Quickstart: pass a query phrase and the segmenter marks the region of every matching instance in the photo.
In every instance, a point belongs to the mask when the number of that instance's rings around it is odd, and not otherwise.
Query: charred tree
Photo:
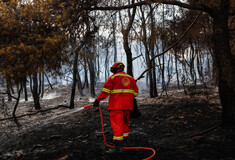
[[[34,108],[37,109],[41,109],[39,98],[38,87],[38,77],[36,72],[33,76],[32,80],[33,84],[32,88],[32,92],[34,103]]]
[[[90,91],[91,97],[95,97],[96,96],[95,93],[95,70],[93,62],[93,60],[91,60],[88,64],[89,68],[90,78]]]
[[[222,119],[222,125],[225,126],[233,126],[234,128],[235,120],[235,75],[235,56],[233,55],[232,54],[231,49],[229,43],[228,17],[229,5],[229,0],[224,0],[220,2],[220,6],[216,8],[211,12],[211,16],[213,17],[213,38],[212,40],[214,44],[213,49],[215,50],[213,51],[216,61],[216,65],[218,72],[218,80],[219,94],[222,106],[223,106]]]
[[[80,74],[81,73],[77,72],[77,78],[78,86],[78,90],[80,94],[81,98],[82,97],[84,96],[83,91],[82,83],[81,79]]]
[[[150,26],[151,32],[149,43],[150,53],[151,51],[151,57],[154,57],[154,45],[156,40],[155,36],[156,38],[155,33],[155,26],[153,14],[153,10],[154,10],[151,5],[149,5],[150,9],[150,18],[151,22]],[[154,60],[150,62],[152,67],[152,94],[153,98],[158,96],[157,88],[156,77],[156,72],[155,68],[156,64],[155,65],[155,60]]]
[[[25,101],[28,101],[28,97],[27,86],[27,82],[25,80],[25,84],[24,82],[23,86],[25,98]]]
[[[89,88],[88,78],[88,74],[86,73],[88,73],[87,68],[87,64],[86,66],[87,62],[85,60],[84,72],[85,74],[84,75],[84,79],[83,90],[86,86],[86,88]]]
[[[73,80],[71,94],[70,100],[70,104],[69,108],[71,109],[74,108],[74,104],[75,94],[77,79],[76,77],[77,77],[76,75],[78,71],[77,67],[78,63],[77,65],[78,61],[78,55],[79,51],[76,51],[74,56],[73,63]]]
[[[75,91],[76,87],[77,79],[77,75],[76,77],[78,70],[78,59],[79,53],[84,46],[84,45],[88,43],[96,32],[97,32],[98,28],[95,26],[94,30],[90,31],[88,30],[85,34],[82,41],[81,40],[81,44],[74,49],[74,53],[73,68],[73,79],[71,95],[70,100],[70,104],[69,108],[74,108]],[[85,72],[86,74],[86,69]],[[85,66],[84,68],[86,68]]]
[[[129,37],[130,31],[132,27],[134,20],[136,12],[136,7],[134,7],[132,12],[131,14],[129,9],[128,11],[129,15],[129,21],[126,28],[125,29],[123,25],[122,28],[123,42],[123,46],[126,54],[127,64],[127,73],[133,77],[133,70],[132,57],[132,53],[129,42]],[[121,16],[120,14],[120,18],[121,20]]]
[[[42,72],[41,75],[41,98],[43,98],[44,94],[45,86],[43,85],[45,85],[44,72]]]
[[[14,108],[12,114],[14,120],[18,127],[20,127],[20,125],[16,117],[16,113],[15,115],[19,102],[21,93],[23,87],[22,86],[21,84],[18,92],[18,95],[16,99],[16,104],[15,102]]]
[[[130,13],[130,10],[128,10],[129,14],[129,21],[127,27],[124,29],[122,25],[123,44],[126,55],[127,63],[127,74],[131,75],[133,78],[133,70],[132,57],[132,53],[131,49],[129,45],[129,34],[132,27],[132,26],[136,12],[136,7],[134,7],[132,13]],[[131,117],[138,117],[140,114],[138,108],[136,99],[134,97],[133,110],[131,113]]]
[[[12,101],[11,92],[10,86],[7,84],[7,88],[8,100],[9,102]]]

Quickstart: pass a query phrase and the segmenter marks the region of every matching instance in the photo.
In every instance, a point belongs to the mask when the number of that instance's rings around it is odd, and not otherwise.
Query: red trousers
[[[113,135],[113,140],[123,141],[123,137],[128,137],[129,135],[129,125],[130,111],[128,110],[110,110],[110,120],[111,128],[113,132],[114,136]]]

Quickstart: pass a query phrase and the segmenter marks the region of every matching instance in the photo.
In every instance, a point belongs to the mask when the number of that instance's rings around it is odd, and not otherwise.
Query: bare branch
[[[151,58],[150,62],[151,64],[153,60],[158,57],[163,55],[178,44],[186,35],[190,29],[195,23],[199,16],[200,16],[201,12],[199,12],[195,19],[193,21],[181,36],[178,40],[169,47],[164,51],[160,54],[156,55],[155,56]],[[136,80],[137,81],[144,77],[143,75],[153,67],[150,67],[148,68],[144,71],[142,73]]]
[[[15,118],[19,119],[18,118],[26,117],[27,116],[31,116],[39,113],[46,112],[52,110],[58,109],[64,107],[65,108],[69,108],[69,106],[62,105],[58,105],[58,106],[51,108],[46,109],[37,111],[32,113],[20,115],[20,116],[15,117]],[[2,121],[14,119],[14,118],[13,116],[8,118],[4,118],[0,119],[0,121]]]
[[[146,1],[142,1],[140,2],[139,2],[127,5],[121,6],[115,7],[117,6],[112,6],[100,7],[94,6],[96,7],[88,8],[85,9],[89,10],[120,10],[134,8],[135,7],[145,5],[150,3]]]
[[[142,56],[141,54],[137,56],[132,58],[132,62],[133,61],[138,58]]]
[[[152,2],[166,4],[175,5],[183,8],[195,10],[198,10],[206,12],[210,12],[211,9],[208,7],[204,5],[190,5],[186,3],[184,3],[174,0],[149,0]]]
[[[193,10],[197,10],[206,12],[210,12],[213,10],[207,6],[202,4],[198,5],[192,5],[185,3],[174,0],[145,0],[147,1],[143,1],[131,4],[120,6],[106,6],[102,7],[95,6],[91,8],[84,8],[87,10],[119,10],[128,9],[136,7],[153,3],[160,3],[164,4],[175,5],[184,8]]]

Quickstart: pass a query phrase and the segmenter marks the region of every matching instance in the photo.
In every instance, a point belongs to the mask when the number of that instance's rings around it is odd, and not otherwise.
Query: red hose
[[[156,153],[156,152],[153,148],[141,147],[123,147],[123,149],[142,149],[149,150],[153,151],[153,154],[149,157],[142,160],[148,160],[154,157]],[[107,143],[104,132],[103,118],[102,113],[100,106],[99,107],[101,122],[103,136],[104,141],[106,146],[109,147],[114,148],[116,147],[108,144]]]
[[[111,148],[115,148],[116,147],[108,144],[107,143],[104,132],[103,118],[102,113],[100,106],[99,105],[99,109],[101,121],[102,131],[104,142],[106,146]],[[149,150],[153,151],[153,154],[149,157],[142,160],[148,160],[154,157],[156,153],[156,152],[153,148],[143,147],[123,147],[123,149],[142,149]],[[94,106],[91,104],[84,106],[84,109]]]

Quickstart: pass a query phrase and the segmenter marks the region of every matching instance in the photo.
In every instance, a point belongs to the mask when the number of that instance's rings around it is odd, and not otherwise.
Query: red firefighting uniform
[[[137,96],[138,92],[138,88],[134,79],[129,75],[122,71],[112,75],[113,76],[109,77],[104,86],[101,92],[97,97],[97,100],[100,101],[104,99],[108,96],[110,95],[108,109],[110,112],[110,122],[111,126],[114,136],[113,135],[113,140],[118,140],[122,141],[124,136],[125,137],[129,137],[129,123],[130,111],[133,110],[133,100],[135,96]]]

